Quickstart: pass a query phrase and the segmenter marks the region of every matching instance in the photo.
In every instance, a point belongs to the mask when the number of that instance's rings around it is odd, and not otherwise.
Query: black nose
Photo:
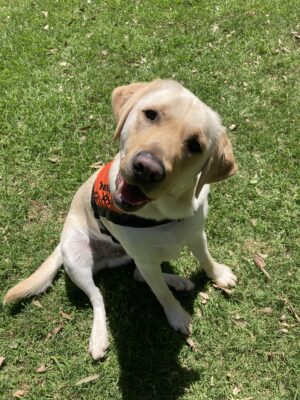
[[[161,181],[166,177],[166,171],[163,163],[150,152],[143,151],[135,155],[133,159],[133,174],[134,178],[137,182],[144,183],[153,183]]]

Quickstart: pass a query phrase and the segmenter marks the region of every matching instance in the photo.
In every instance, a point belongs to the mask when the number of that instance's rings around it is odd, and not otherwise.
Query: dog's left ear
[[[218,137],[213,149],[210,157],[206,163],[201,173],[199,181],[195,193],[196,197],[198,197],[203,186],[206,184],[214,183],[219,181],[224,180],[232,176],[236,173],[238,168],[234,158],[231,143],[225,132],[225,128],[219,137]]]
[[[119,138],[124,124],[130,111],[139,99],[150,90],[160,84],[161,81],[159,79],[151,82],[144,82],[134,83],[124,86],[117,87],[112,94],[112,105],[114,113],[117,123],[117,125],[114,137],[115,139]]]

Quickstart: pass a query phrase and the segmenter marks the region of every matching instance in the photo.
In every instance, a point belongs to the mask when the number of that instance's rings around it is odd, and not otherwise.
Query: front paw
[[[98,333],[98,335],[92,332],[90,339],[89,346],[89,352],[94,360],[98,360],[104,358],[106,354],[106,352],[109,346],[109,342],[107,334],[99,335]]]
[[[178,303],[171,307],[165,308],[165,312],[170,325],[172,326],[175,331],[178,331],[187,336],[191,334],[191,328],[192,318],[190,314],[183,309],[181,305]]]
[[[212,273],[210,277],[217,285],[225,288],[228,287],[233,287],[235,286],[237,282],[237,278],[233,273],[229,267],[225,265],[216,263],[214,266]]]

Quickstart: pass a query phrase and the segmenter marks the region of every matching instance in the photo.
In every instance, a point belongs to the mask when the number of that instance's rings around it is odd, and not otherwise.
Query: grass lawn
[[[300,336],[299,161],[299,43],[299,2],[291,0],[218,1],[214,0],[191,1],[7,0],[0,4],[0,187],[1,252],[0,275],[1,297],[8,288],[34,271],[53,249],[58,241],[64,218],[74,192],[92,172],[91,163],[109,161],[118,148],[112,140],[114,125],[109,96],[115,86],[135,81],[150,80],[156,77],[177,79],[221,114],[233,144],[240,171],[234,178],[212,187],[207,231],[211,252],[217,259],[231,266],[239,278],[239,285],[229,295],[214,288],[187,252],[165,267],[186,275],[196,282],[195,293],[176,295],[194,317],[192,341],[188,343],[170,328],[160,306],[148,288],[132,279],[133,267],[103,272],[96,278],[106,300],[111,346],[105,362],[95,363],[87,353],[93,311],[87,299],[66,277],[62,269],[49,292],[14,307],[0,308],[0,355],[6,359],[0,369],[0,399],[11,399],[18,395],[31,400],[59,399],[192,400],[300,400]],[[254,255],[260,253],[271,280],[255,265]],[[99,375],[93,382],[75,385],[79,380],[92,375]],[[206,292],[209,297],[206,303],[199,292]],[[44,372],[35,371],[45,364]]]

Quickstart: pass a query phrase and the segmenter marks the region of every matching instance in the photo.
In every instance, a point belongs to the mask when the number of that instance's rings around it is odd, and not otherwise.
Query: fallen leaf
[[[63,325],[60,325],[56,327],[52,330],[53,335],[54,334],[55,335],[59,333],[63,328]]]
[[[41,373],[45,372],[45,370],[46,372],[48,368],[47,368],[45,364],[42,364],[38,369],[37,367],[36,372]]]
[[[202,304],[206,304],[209,298],[209,297],[208,293],[202,292],[200,292],[199,295],[200,295]]]
[[[236,31],[231,31],[230,33],[226,35],[226,38],[230,38],[235,32]]]
[[[254,227],[257,226],[257,220],[255,219],[251,219],[250,221],[251,223]]]
[[[101,161],[99,161],[92,164],[88,166],[91,168],[97,169],[100,168],[103,164],[103,162]]]
[[[287,48],[283,46],[278,48],[275,50],[276,55],[277,54],[282,53],[290,53],[290,50]]]
[[[20,398],[24,396],[27,392],[28,391],[23,390],[19,389],[21,390],[17,390],[13,395],[13,397]]]
[[[209,299],[209,294],[205,292],[200,292],[199,295],[200,295],[202,299],[207,300]]]
[[[41,12],[47,19],[48,15],[48,11],[41,11]]]
[[[288,328],[293,328],[297,326],[297,324],[290,324],[284,321],[283,322],[279,322],[280,326]]]
[[[54,164],[58,163],[59,161],[59,157],[57,156],[52,156],[47,159]]]
[[[187,337],[189,338],[186,338],[186,341],[190,348],[193,348],[191,349],[196,350],[197,346],[196,344],[191,337]]]
[[[203,313],[201,309],[197,309],[195,312],[195,313],[198,318],[202,318],[203,317]]]
[[[233,395],[237,395],[241,390],[239,387],[235,386],[232,391]]]
[[[233,323],[237,326],[243,326],[247,325],[247,322],[244,320],[239,320],[233,319]]]
[[[63,325],[62,324],[60,325],[56,326],[58,327],[53,328],[51,332],[48,332],[46,336],[45,341],[48,341],[52,336],[57,334],[63,329]]]
[[[271,278],[268,272],[264,268],[266,264],[263,257],[262,256],[256,253],[254,257],[254,262],[256,266],[260,269],[269,280],[271,280]]]
[[[213,287],[222,291],[229,295],[232,293],[232,290],[229,289],[218,285],[214,283],[213,282]]]
[[[229,126],[229,130],[231,130],[231,131],[235,129],[237,125],[236,124],[232,124]]]
[[[219,26],[216,24],[215,23],[212,27],[212,32],[214,33],[219,30]]]
[[[92,375],[82,379],[76,382],[75,385],[78,386],[83,384],[88,383],[97,379],[98,379],[100,375],[98,374],[94,374],[96,375]]]
[[[108,55],[108,51],[104,49],[102,50],[101,50],[100,54],[103,56],[107,56]]]
[[[14,341],[12,342],[8,345],[9,347],[9,348],[13,349],[17,349],[18,347],[18,343]]]
[[[272,314],[273,312],[273,311],[272,307],[264,307],[266,308],[262,308],[260,311],[263,313],[268,314]]]
[[[294,308],[290,302],[289,304],[289,301],[285,299],[284,300],[284,301],[286,304],[289,310],[297,321],[298,322],[300,322],[300,318],[298,314],[296,312]]]
[[[256,254],[263,259],[266,259],[268,256],[268,254],[261,253],[257,252]]]
[[[237,326],[243,326],[247,325],[247,322],[239,315],[241,314],[236,314],[233,318],[233,323]]]
[[[45,30],[49,30],[49,25],[47,25],[42,28]]]
[[[72,319],[71,315],[68,314],[62,311],[60,311],[60,315],[64,318],[70,320]]]
[[[5,360],[5,357],[1,356],[0,356],[0,368],[2,368],[4,366],[6,358]]]
[[[294,38],[296,39],[300,39],[300,32],[292,31],[291,33]]]
[[[284,328],[282,328],[278,330],[280,333],[289,333],[288,329]]]
[[[31,303],[35,306],[39,308],[43,308],[43,307],[39,300],[37,300],[33,299]]]

